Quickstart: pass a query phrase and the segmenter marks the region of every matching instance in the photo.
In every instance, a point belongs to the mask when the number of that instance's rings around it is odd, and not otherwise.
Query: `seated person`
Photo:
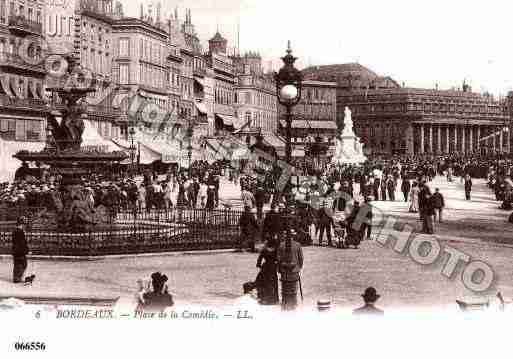
[[[380,297],[377,293],[374,287],[367,288],[362,296],[365,304],[361,307],[354,310],[352,315],[371,315],[382,316],[384,315],[384,311],[376,307],[375,304]]]
[[[151,275],[153,291],[149,292],[143,294],[143,301],[142,306],[144,310],[163,310],[174,305],[173,297],[168,293],[168,289],[166,283],[168,279],[166,275],[161,274],[160,272],[156,272]]]

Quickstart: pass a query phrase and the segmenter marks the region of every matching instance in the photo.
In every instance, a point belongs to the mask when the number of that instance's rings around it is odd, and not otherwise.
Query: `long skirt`
[[[27,267],[27,260],[26,256],[15,256],[17,257],[13,257],[13,281],[14,283],[18,283],[22,281],[23,280],[23,276]]]
[[[258,297],[261,303],[265,305],[274,305],[279,303],[278,284],[278,277],[276,269],[276,266],[268,265],[264,264],[261,270],[258,274],[256,280]]]

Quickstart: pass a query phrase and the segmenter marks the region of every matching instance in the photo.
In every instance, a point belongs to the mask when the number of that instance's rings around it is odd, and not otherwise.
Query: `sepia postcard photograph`
[[[158,355],[178,357],[404,357],[485,357],[507,355],[513,304],[513,67],[511,4],[501,1],[317,0],[0,0],[0,358],[34,357],[63,358]]]

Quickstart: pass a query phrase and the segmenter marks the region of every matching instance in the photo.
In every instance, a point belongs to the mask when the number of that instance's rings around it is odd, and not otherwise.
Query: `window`
[[[128,84],[129,82],[129,65],[127,64],[120,64],[119,70],[119,74],[120,84]]]
[[[246,104],[251,104],[252,99],[251,98],[251,93],[249,92],[248,91],[245,95],[246,99],[246,101],[245,99]]]
[[[37,141],[41,140],[42,130],[42,122],[40,121],[27,120],[26,123],[26,140],[29,141]]]
[[[33,8],[29,8],[28,11],[28,19],[32,21],[34,20],[33,17]]]
[[[127,38],[120,38],[119,41],[119,56],[122,57],[126,57],[130,56],[129,49],[129,39]]]
[[[251,124],[251,112],[247,111],[249,112],[246,112],[245,116],[246,120],[246,124],[247,123]]]
[[[40,24],[42,23],[41,12],[39,9],[36,13],[36,21],[39,25]]]
[[[15,139],[16,131],[16,120],[6,119],[1,119],[0,122],[0,134],[2,134],[5,139],[9,140],[13,140]]]

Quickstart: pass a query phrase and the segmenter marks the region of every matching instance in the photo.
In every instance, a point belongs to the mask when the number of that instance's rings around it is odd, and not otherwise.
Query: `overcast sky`
[[[483,1],[437,0],[422,1],[406,0],[355,0],[351,1],[333,0],[300,1],[284,0],[167,0],[162,2],[163,13],[168,14],[178,5],[180,19],[184,18],[186,8],[192,8],[192,19],[203,42],[212,37],[218,26],[221,32],[229,41],[229,47],[237,46],[237,24],[240,20],[240,44],[241,52],[248,50],[260,51],[267,65],[272,60],[277,67],[286,47],[287,40],[291,40],[294,53],[300,59],[299,66],[358,62],[381,75],[388,75],[408,86],[434,88],[437,82],[440,88],[459,87],[465,77],[476,91],[489,91],[499,95],[513,89],[513,24],[511,17],[513,6],[506,1],[494,0]],[[141,1],[123,0],[125,15],[138,16]],[[150,4],[150,0],[143,0],[143,4]]]

